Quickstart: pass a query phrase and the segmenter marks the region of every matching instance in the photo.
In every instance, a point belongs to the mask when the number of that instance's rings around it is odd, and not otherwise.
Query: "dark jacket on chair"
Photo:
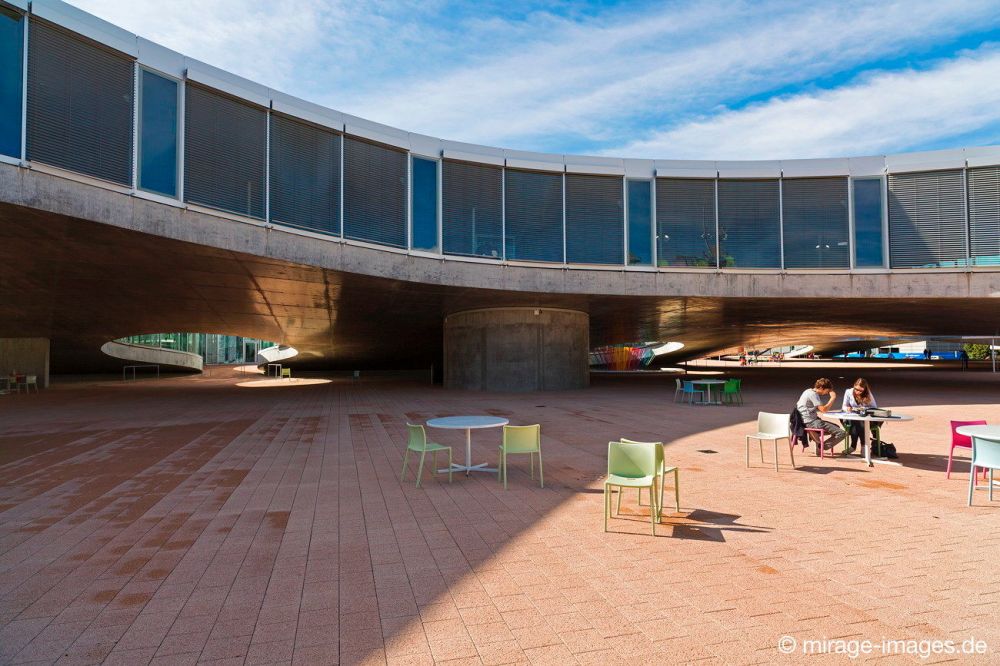
[[[804,448],[808,448],[809,439],[805,430],[805,424],[801,414],[795,406],[790,413],[789,418],[789,429],[791,438],[801,444]]]

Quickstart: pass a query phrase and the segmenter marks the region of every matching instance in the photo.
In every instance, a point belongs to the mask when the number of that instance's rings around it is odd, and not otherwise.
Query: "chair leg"
[[[746,467],[749,468],[749,454],[750,438],[746,436],[745,444],[746,442]]]
[[[409,449],[407,448],[404,452],[403,464],[401,474],[400,480],[402,481],[405,479],[405,475],[408,457]]]
[[[416,485],[419,489],[421,483],[422,477],[422,471],[424,463],[426,452],[422,450],[421,454],[418,470]]]
[[[507,453],[505,450],[502,457],[503,461],[503,481],[505,491],[508,487],[507,483],[508,477],[508,470]]]
[[[448,449],[448,475],[449,485],[452,481],[453,468],[452,463],[452,450],[450,446]]]
[[[794,452],[794,446],[793,441],[790,436],[788,439],[791,462],[792,468],[795,469]]]
[[[773,440],[774,446],[774,462],[776,471],[779,471],[778,458],[778,450],[777,439]]]
[[[662,519],[663,506],[664,504],[663,498],[664,494],[665,478],[665,473],[661,471],[659,479],[659,501],[657,509],[658,513],[658,519]]]
[[[608,484],[605,484],[604,489],[604,531],[607,532],[608,530],[608,521],[610,509],[609,488]]]
[[[617,506],[616,513],[620,516],[622,494],[624,494],[624,488],[619,486],[618,491]]]
[[[539,471],[540,487],[544,489],[543,467],[541,450],[537,451],[539,466]]]
[[[654,485],[649,486],[649,491],[651,511],[651,520],[652,536],[657,536],[655,531],[657,518],[656,512],[653,507],[655,502],[654,491]]]
[[[534,477],[534,453],[529,453],[529,463],[530,477],[533,481]]]
[[[948,461],[946,472],[946,479],[950,479],[950,474],[952,467],[954,447],[952,447],[949,452],[949,456]],[[972,473],[976,473],[976,471],[973,467]]]
[[[761,460],[762,464],[766,461],[765,460],[763,452],[763,440],[758,440],[760,453]]]
[[[680,493],[679,492],[679,469],[675,469],[674,472],[675,499],[675,508],[678,513],[680,511],[679,500]]]
[[[969,477],[968,504],[968,506],[972,506],[973,495],[975,483],[977,478],[976,467],[972,467],[972,472]]]

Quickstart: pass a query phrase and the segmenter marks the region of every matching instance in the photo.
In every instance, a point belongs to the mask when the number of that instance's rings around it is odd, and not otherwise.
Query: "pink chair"
[[[986,420],[975,420],[973,421],[951,421],[952,439],[951,448],[949,452],[948,466],[947,467],[946,478],[950,478],[954,449],[957,447],[972,448],[971,437],[959,434],[955,431],[958,427],[970,425],[988,425]],[[983,468],[984,480],[986,477],[987,470]]]

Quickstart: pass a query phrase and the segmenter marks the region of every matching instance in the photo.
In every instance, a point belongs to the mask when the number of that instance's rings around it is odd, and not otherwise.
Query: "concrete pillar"
[[[524,391],[577,389],[586,387],[589,382],[589,315],[579,311],[549,308],[511,307],[473,310],[450,314],[444,321],[444,383],[447,388],[496,391]]]
[[[37,376],[39,386],[48,388],[49,382],[50,344],[49,338],[0,338],[0,376],[9,376],[13,370],[20,374]]]

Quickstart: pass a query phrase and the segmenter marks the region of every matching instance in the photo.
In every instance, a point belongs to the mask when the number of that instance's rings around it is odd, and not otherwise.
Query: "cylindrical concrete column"
[[[473,390],[508,391],[562,390],[585,388],[589,382],[589,314],[579,311],[549,308],[510,307],[471,310],[455,313],[446,317],[444,324],[444,382],[446,387]]]

